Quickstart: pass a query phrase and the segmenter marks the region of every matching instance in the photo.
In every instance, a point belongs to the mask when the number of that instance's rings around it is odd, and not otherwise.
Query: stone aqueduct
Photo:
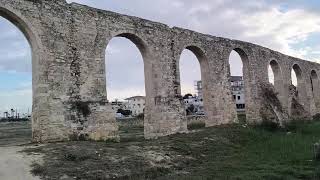
[[[145,138],[154,138],[187,131],[186,117],[180,92],[179,67],[179,61],[180,55],[184,49],[189,49],[196,55],[200,63],[204,92],[204,103],[206,114],[206,126],[211,126],[236,122],[237,118],[229,81],[230,71],[228,58],[233,49],[241,55],[244,67],[243,71],[246,87],[246,113],[249,123],[260,123],[264,119],[279,118],[279,112],[293,117],[297,115],[292,112],[291,71],[293,67],[298,77],[298,85],[295,100],[299,107],[304,109],[306,116],[310,117],[320,112],[320,100],[318,76],[320,69],[319,64],[284,55],[278,52],[250,43],[207,35],[175,27],[171,28],[166,25],[138,18],[96,9],[75,3],[69,4],[64,0],[0,0],[0,15],[13,23],[25,34],[32,48],[33,88],[33,140],[39,142],[60,141],[78,139],[103,140],[118,138],[118,129],[113,111],[107,101],[105,63],[105,52],[108,42],[114,37],[125,37],[132,41],[138,48],[143,56],[144,61],[146,92]],[[265,95],[263,88],[268,82],[268,67],[270,63],[275,75],[275,84],[272,88],[276,93],[276,99],[280,101],[280,106],[270,105],[270,98]]]

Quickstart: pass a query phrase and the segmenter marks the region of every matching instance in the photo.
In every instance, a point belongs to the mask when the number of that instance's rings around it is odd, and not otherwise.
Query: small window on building
[[[240,98],[242,97],[238,96],[238,100],[242,99]]]
[[[236,95],[233,95],[233,99],[236,100]]]

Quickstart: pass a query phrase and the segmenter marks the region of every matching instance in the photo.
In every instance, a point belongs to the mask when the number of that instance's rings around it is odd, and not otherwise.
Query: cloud
[[[251,42],[279,51],[286,54],[315,61],[320,61],[320,47],[319,43],[310,43],[313,39],[312,34],[316,33],[320,33],[320,2],[316,0],[305,1],[299,0],[248,0],[244,1],[224,0],[156,0],[152,1],[146,0],[111,0],[107,1],[95,0],[69,0],[68,2],[75,2],[89,5],[97,8],[109,10],[124,14],[136,16],[167,24],[171,26],[177,26],[209,34]],[[144,93],[144,84],[143,61],[140,52],[132,43],[127,40],[122,40],[114,39],[108,46],[106,57],[106,64],[108,71],[108,94],[111,99]],[[28,43],[23,35],[16,27],[4,20],[0,20],[0,71],[13,72],[18,74],[27,73],[31,74],[31,55]],[[200,79],[200,69],[197,70],[193,67],[199,67],[195,58],[191,53],[186,52],[186,55],[182,55],[181,65],[183,69],[181,80],[183,85],[183,92],[185,92],[193,90],[193,81]],[[241,74],[241,61],[237,55],[233,54],[231,56],[232,68],[232,72],[237,75]],[[320,36],[315,38],[320,41]]]
[[[31,73],[31,49],[28,42],[22,32],[16,27],[11,23],[3,18],[0,17],[0,68],[2,71],[15,72]]]
[[[320,14],[312,11],[313,7],[320,7],[320,3],[315,1],[308,2],[296,0],[292,1],[284,0],[259,1],[253,0],[242,1],[222,0],[204,0],[200,1],[192,0],[188,0],[182,1],[178,0],[168,1],[170,0],[156,1],[137,0],[133,2],[128,0],[114,1],[103,1],[75,0],[75,2],[87,4],[92,6],[117,12],[141,17],[168,24],[172,26],[178,26],[214,35],[219,36],[253,42],[282,52],[283,53],[304,58],[308,58],[308,56],[302,56],[298,53],[294,53],[297,49],[291,49],[291,44],[300,42],[308,38],[311,32],[319,32]]]

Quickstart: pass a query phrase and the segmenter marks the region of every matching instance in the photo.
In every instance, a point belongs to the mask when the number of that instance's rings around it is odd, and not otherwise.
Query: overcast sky
[[[173,26],[177,26],[194,30],[199,32],[256,43],[280,52],[312,61],[320,61],[320,0],[245,0],[241,1],[229,0],[126,0],[71,0],[67,2],[75,2],[103,9],[140,17],[164,23]],[[26,40],[19,30],[9,22],[1,18],[0,23],[0,78],[1,82],[0,89],[0,112],[15,106],[25,112],[31,107],[31,55],[29,46]],[[116,98],[121,99],[134,95],[144,95],[144,82],[143,61],[138,49],[130,41],[123,38],[114,38],[108,46],[106,56],[108,91],[108,98],[111,100]],[[195,80],[200,80],[200,68],[196,58],[190,51],[186,50],[182,54],[180,63],[181,69],[182,89],[183,93],[193,92],[193,84]],[[241,63],[236,54],[231,54],[232,75],[241,75]]]

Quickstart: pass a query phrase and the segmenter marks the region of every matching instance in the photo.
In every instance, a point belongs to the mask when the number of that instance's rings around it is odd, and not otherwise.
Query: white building
[[[145,97],[143,96],[133,96],[135,97],[131,97],[124,100],[128,101],[124,103],[124,107],[126,110],[130,110],[131,111],[133,116],[138,116],[136,115],[142,114],[144,113],[145,105]]]
[[[238,112],[244,112],[245,110],[245,96],[244,81],[242,76],[231,76],[231,79],[230,79],[232,91],[233,99],[235,101],[236,107]]]
[[[199,98],[203,98],[203,90],[202,81],[195,81],[195,88],[197,95]]]
[[[124,104],[124,102],[120,101],[116,101],[118,100],[111,102],[112,109],[116,111],[118,111],[118,110],[123,108]]]

